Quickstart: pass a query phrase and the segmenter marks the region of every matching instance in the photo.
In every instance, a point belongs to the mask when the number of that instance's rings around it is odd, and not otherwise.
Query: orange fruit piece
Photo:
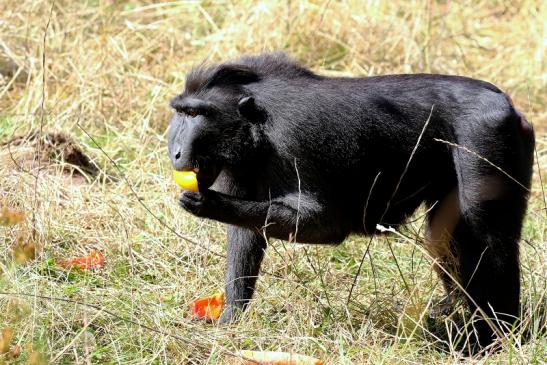
[[[194,192],[198,192],[198,183],[195,171],[181,171],[173,170],[173,177],[175,181],[182,189],[187,190]]]
[[[211,296],[200,298],[192,302],[191,307],[191,311],[194,316],[201,319],[202,318],[209,320],[218,320],[223,310],[224,306],[224,292],[217,292]]]
[[[83,270],[96,268],[103,267],[105,263],[105,259],[103,254],[98,250],[92,250],[87,256],[76,258],[69,260],[58,260],[57,264],[63,267],[75,267],[79,268]]]
[[[322,361],[314,357],[292,353],[285,352],[263,351],[259,351],[241,350],[238,354],[244,357],[266,365],[325,365]],[[239,363],[245,365],[256,364],[253,362],[241,359],[243,360]]]

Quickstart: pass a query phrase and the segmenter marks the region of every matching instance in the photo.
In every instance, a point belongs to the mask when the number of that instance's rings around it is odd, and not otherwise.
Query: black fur
[[[171,104],[176,111],[170,126],[169,149],[174,168],[180,170],[198,168],[199,193],[183,193],[180,200],[181,207],[198,216],[228,223],[228,265],[226,279],[226,308],[220,322],[228,322],[236,317],[236,309],[244,309],[252,296],[267,236],[306,243],[340,243],[351,233],[374,234],[377,224],[400,225],[423,203],[432,206],[456,189],[459,200],[459,221],[453,233],[452,250],[458,261],[445,269],[458,272],[460,283],[473,299],[468,302],[473,310],[478,305],[489,316],[496,310],[499,318],[512,322],[519,312],[519,276],[518,245],[532,171],[534,136],[530,125],[513,106],[508,96],[490,83],[463,77],[425,74],[355,78],[325,77],[315,74],[281,54],[266,54],[208,67],[200,67],[189,73],[184,93],[174,98]],[[492,342],[492,328],[481,322],[478,327],[481,345]],[[397,190],[397,185],[429,116],[429,123]],[[448,289],[455,286],[442,274]],[[448,141],[464,147],[456,147],[438,140]]]

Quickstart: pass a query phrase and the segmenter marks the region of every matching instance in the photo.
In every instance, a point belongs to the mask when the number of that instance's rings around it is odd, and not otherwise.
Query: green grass
[[[0,329],[13,328],[12,354],[0,355],[0,362],[19,364],[57,363],[62,364],[224,364],[228,353],[244,349],[291,351],[315,356],[330,364],[500,363],[539,364],[547,362],[546,313],[547,266],[545,248],[547,228],[539,171],[545,180],[547,96],[544,33],[547,6],[541,1],[386,2],[266,1],[151,3],[56,2],[46,37],[46,93],[42,95],[42,57],[44,31],[51,2],[0,2],[0,55],[14,59],[30,77],[13,83],[0,62],[0,143],[43,127],[44,132],[62,131],[72,136],[111,179],[84,181],[66,175],[59,163],[46,160],[32,163],[36,145],[29,142],[10,151],[23,169],[12,163],[8,148],[0,147],[0,204],[24,210],[28,219],[15,227],[0,227]],[[215,252],[225,253],[225,226],[196,218],[182,212],[176,202],[178,190],[171,181],[165,141],[169,98],[182,89],[186,70],[205,59],[216,61],[269,50],[284,50],[320,73],[336,75],[358,75],[409,72],[432,72],[467,75],[492,81],[509,92],[517,105],[535,125],[538,155],[530,204],[522,239],[522,310],[528,332],[516,331],[501,352],[469,359],[434,340],[435,331],[444,328],[444,322],[429,318],[429,308],[443,296],[441,286],[421,248],[394,235],[374,238],[349,304],[347,298],[369,238],[352,236],[340,247],[298,246],[274,240],[266,255],[255,298],[240,324],[221,326],[193,320],[188,309],[193,299],[215,292],[223,287],[225,260],[175,236],[164,224]],[[106,257],[106,266],[98,271],[61,270],[55,261],[86,254],[92,248],[100,249]],[[22,242],[36,246],[36,258],[18,265],[12,257],[13,248]],[[404,232],[412,237],[424,235],[420,219]],[[40,119],[42,96],[45,100],[44,119]],[[392,257],[388,244],[392,245],[397,261]]]

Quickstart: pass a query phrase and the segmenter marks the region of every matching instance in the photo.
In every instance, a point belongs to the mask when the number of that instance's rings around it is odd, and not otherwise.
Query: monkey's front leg
[[[225,309],[219,320],[220,323],[226,323],[237,319],[238,315],[246,308],[253,294],[260,267],[266,247],[266,241],[264,237],[255,231],[240,227],[229,225],[227,235],[228,240],[227,257],[227,268],[225,281]]]

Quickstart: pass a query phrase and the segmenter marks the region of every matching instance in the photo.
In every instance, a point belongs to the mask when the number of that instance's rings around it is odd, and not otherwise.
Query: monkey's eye
[[[185,114],[193,118],[201,114],[198,109],[192,108],[186,108],[184,111]]]

